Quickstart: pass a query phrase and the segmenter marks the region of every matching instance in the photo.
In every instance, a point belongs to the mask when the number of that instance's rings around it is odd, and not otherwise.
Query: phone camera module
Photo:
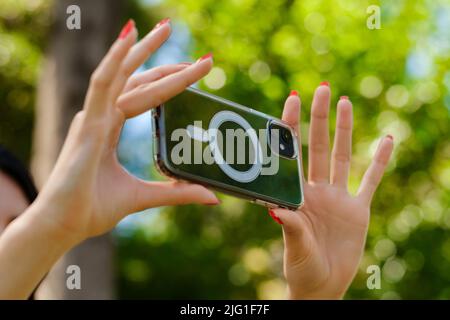
[[[269,131],[269,143],[272,151],[276,153],[280,156],[287,158],[295,158],[296,156],[294,141],[291,130],[289,128],[285,127],[273,122],[271,122],[268,127]]]

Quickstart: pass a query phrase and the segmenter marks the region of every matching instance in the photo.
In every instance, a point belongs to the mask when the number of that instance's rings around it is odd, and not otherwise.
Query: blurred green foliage
[[[0,144],[6,146],[24,161],[29,160],[31,149],[31,139],[33,119],[33,111],[40,61],[45,45],[45,38],[49,24],[50,3],[46,1],[2,0],[0,4]]]
[[[235,0],[225,1],[203,0],[131,1],[126,11],[136,19],[141,30],[148,28],[161,17],[170,16],[174,22],[183,24],[190,32],[192,60],[209,51],[214,52],[215,68],[200,85],[204,89],[237,102],[280,117],[284,100],[291,89],[299,90],[303,103],[301,125],[306,169],[307,163],[306,146],[311,98],[316,86],[323,80],[330,80],[332,92],[331,124],[335,118],[335,103],[340,95],[348,95],[355,104],[351,191],[356,190],[380,136],[389,133],[395,137],[395,152],[385,177],[374,199],[366,251],[358,273],[345,298],[450,298],[450,138],[449,1],[405,1]],[[164,209],[156,214],[147,215],[136,229],[118,234],[118,269],[119,297],[126,298],[284,298],[285,294],[282,266],[283,246],[280,227],[271,220],[264,208],[222,195],[223,204],[217,207],[188,206]],[[0,143],[5,144],[25,158],[29,155],[33,100],[39,62],[45,42],[48,8],[44,1],[3,0],[0,5]],[[367,265],[378,264],[382,271],[382,289],[367,290]],[[372,4],[381,6],[381,30],[370,30],[366,27],[367,7]],[[29,11],[27,3],[39,4]]]

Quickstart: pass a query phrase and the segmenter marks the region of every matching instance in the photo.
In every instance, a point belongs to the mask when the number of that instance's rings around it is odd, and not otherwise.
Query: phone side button
[[[269,207],[272,205],[264,201],[258,199],[254,199],[252,202],[256,204],[257,204],[264,206]]]
[[[159,126],[157,116],[153,115],[152,118],[152,128],[153,134],[155,137],[159,137]]]
[[[153,154],[155,155],[159,155],[159,138],[156,136],[154,136],[153,143]]]

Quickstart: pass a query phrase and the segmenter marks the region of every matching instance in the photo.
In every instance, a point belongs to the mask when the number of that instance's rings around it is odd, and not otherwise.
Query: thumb
[[[200,185],[177,181],[163,182],[148,182],[140,180],[138,181],[137,194],[136,198],[138,210],[142,210],[153,207],[172,205],[179,205],[195,203],[209,205],[216,205],[220,203],[220,201],[213,192]]]
[[[311,240],[309,232],[308,233],[306,222],[299,212],[283,209],[273,209],[269,212],[273,218],[277,217],[282,224],[286,253],[290,261],[298,261],[302,260],[309,255],[311,248]]]

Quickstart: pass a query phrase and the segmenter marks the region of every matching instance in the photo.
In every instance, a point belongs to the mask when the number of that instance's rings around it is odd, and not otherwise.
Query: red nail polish
[[[288,95],[291,96],[298,96],[298,92],[295,90],[291,90],[290,94]]]
[[[283,223],[280,219],[271,208],[268,212],[269,212],[269,214],[273,219],[274,220],[279,224],[282,225]]]
[[[348,96],[342,96],[341,95],[340,100],[348,100],[349,99]]]
[[[392,135],[389,134],[386,136],[389,140],[390,138],[393,142],[394,139]]]
[[[163,19],[155,25],[153,29],[151,30],[154,30],[169,22],[170,22],[170,18],[165,18]]]
[[[213,56],[211,52],[207,54],[206,54],[198,59],[197,62],[198,62],[208,59],[213,57],[211,56]]]
[[[134,21],[133,19],[129,19],[128,21],[122,29],[120,33],[118,38],[121,39],[127,38],[126,37],[134,27],[135,25]]]
[[[329,82],[328,81],[324,81],[319,84],[322,86],[328,86],[329,88]]]

